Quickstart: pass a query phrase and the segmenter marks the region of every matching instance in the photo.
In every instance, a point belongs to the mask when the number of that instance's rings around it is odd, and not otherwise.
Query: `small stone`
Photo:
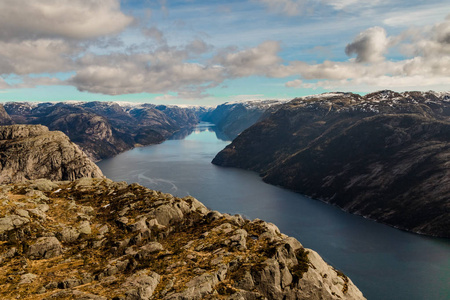
[[[37,277],[37,275],[30,273],[26,273],[28,274],[21,275],[21,279],[19,283],[19,285],[24,284],[28,284],[33,282]]]
[[[92,232],[91,228],[90,223],[89,221],[83,221],[78,227],[78,231],[81,235],[82,234],[90,235]]]

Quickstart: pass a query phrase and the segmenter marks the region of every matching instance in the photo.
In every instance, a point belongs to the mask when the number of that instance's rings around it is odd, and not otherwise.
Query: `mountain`
[[[136,184],[129,185],[124,182],[113,182],[107,179],[94,179],[85,178],[70,182],[32,181],[0,186],[0,283],[0,299],[155,299],[328,299],[364,299],[362,294],[347,276],[326,264],[316,252],[305,248],[295,239],[282,234],[275,225],[256,219],[250,222],[237,215],[233,216],[209,210],[193,197],[180,198],[148,189]]]
[[[261,101],[253,101],[229,102],[219,105],[213,110],[203,115],[202,120],[213,123],[217,126],[217,128],[223,132],[227,138],[232,140],[239,134],[262,118],[266,114],[276,110],[285,101],[275,100],[263,100]]]
[[[53,180],[72,180],[83,177],[103,177],[102,172],[64,133],[55,131],[49,131],[48,128],[40,125],[12,125],[8,126],[0,126],[0,183],[6,183],[19,182],[30,179],[34,179],[45,178]]]
[[[364,96],[348,93],[331,93],[294,99],[242,133],[213,159],[213,163],[217,165],[242,168],[259,172],[267,183],[279,185],[338,206],[349,212],[361,215],[398,228],[423,234],[450,238],[450,95],[445,93],[423,92],[396,93],[391,91],[381,91]]]
[[[52,130],[59,130],[68,135],[70,139],[82,148],[92,160],[96,161],[113,156],[137,146],[160,143],[179,131],[193,127],[199,121],[195,111],[188,108],[182,108],[174,106],[157,106],[150,104],[119,104],[111,102],[87,102],[45,103],[10,102],[5,104],[6,112],[16,124],[39,124],[47,126]],[[4,119],[0,108],[0,121]]]

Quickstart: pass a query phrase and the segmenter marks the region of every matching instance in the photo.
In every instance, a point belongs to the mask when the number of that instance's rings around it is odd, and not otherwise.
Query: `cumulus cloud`
[[[352,43],[348,44],[345,50],[348,55],[357,54],[356,59],[342,62],[325,61],[318,64],[309,64],[299,61],[293,61],[286,65],[279,66],[271,75],[281,77],[299,75],[298,79],[286,82],[284,86],[294,88],[312,88],[339,89],[344,87],[357,91],[367,91],[376,88],[402,88],[406,89],[429,88],[435,88],[450,84],[449,72],[450,68],[450,16],[445,21],[437,23],[433,26],[421,28],[413,28],[393,37],[387,37],[384,29],[379,27],[370,28],[360,33]],[[391,61],[385,59],[384,55],[390,47],[398,47],[411,57],[401,60]]]
[[[189,51],[185,49],[168,48],[166,47],[151,53],[130,54],[92,55],[88,55],[82,58],[79,63],[79,67],[75,76],[68,80],[68,83],[74,85],[81,91],[86,91],[113,95],[119,94],[149,92],[150,93],[162,93],[170,91],[191,92],[198,86],[200,91],[203,87],[207,87],[223,81],[223,71],[221,67],[203,65],[198,63],[185,62],[189,55]]]
[[[88,45],[100,47],[120,46],[121,41],[111,35],[121,31],[132,22],[133,18],[124,14],[120,10],[120,0],[99,0],[95,1],[81,0],[1,0],[0,5],[0,74],[24,74],[61,72],[72,71],[74,67],[74,58],[80,56]]]
[[[355,38],[353,42],[347,45],[344,52],[348,55],[356,54],[356,61],[364,63],[367,62],[378,62],[384,60],[384,54],[387,52],[389,41],[386,35],[386,31],[380,27],[372,27],[362,32]]]
[[[133,18],[124,14],[120,11],[120,4],[119,0],[98,0],[94,1],[84,0],[2,0],[0,3],[0,39],[5,40],[27,39],[39,37],[47,38],[52,37],[79,39],[91,38],[116,33],[122,30],[132,23]]]
[[[266,41],[256,47],[233,53],[223,53],[215,57],[213,61],[223,66],[231,77],[241,77],[255,75],[266,75],[270,73],[272,68],[276,68],[281,63],[281,59],[278,55],[280,48],[279,43],[274,41]]]
[[[404,42],[401,48],[407,55],[416,56],[432,57],[441,56],[446,56],[450,55],[450,14],[444,21],[427,28],[414,28],[407,31],[402,34],[397,38],[400,42]]]
[[[73,67],[73,62],[70,55],[77,53],[78,47],[61,39],[40,39],[38,40],[27,40],[16,42],[4,42],[0,41],[0,74],[18,74],[20,75],[34,73],[70,71]]]

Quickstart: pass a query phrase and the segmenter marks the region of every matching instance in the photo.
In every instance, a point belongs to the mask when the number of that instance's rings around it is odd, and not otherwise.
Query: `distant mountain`
[[[58,131],[49,131],[47,127],[39,125],[12,125],[8,126],[0,126],[0,183],[8,183],[19,182],[31,179],[39,179],[44,178],[54,180],[73,180],[84,177],[103,177],[101,170],[82,152],[78,146],[71,142],[67,136],[63,133]]]
[[[261,101],[252,101],[232,102],[228,102],[217,106],[215,109],[208,112],[203,115],[202,120],[216,124],[217,128],[223,132],[227,138],[232,140],[239,134],[269,113],[276,110],[281,104],[287,101],[273,100],[263,100]]]
[[[191,128],[199,121],[195,110],[173,106],[157,106],[150,104],[126,104],[120,105],[116,103],[108,102],[50,103],[23,103],[11,102],[5,104],[6,116],[10,116],[11,121],[17,124],[41,124],[47,126],[52,130],[60,130],[66,134],[88,154],[90,158],[96,161],[113,156],[137,146],[160,143],[182,129]],[[0,107],[0,120],[9,120],[2,115]]]
[[[213,159],[213,163],[217,165],[242,168],[259,172],[266,182],[285,187],[338,206],[348,211],[403,229],[433,236],[450,237],[450,93],[414,92],[397,93],[390,91],[381,91],[364,96],[348,93],[331,93],[295,99],[283,105],[275,112],[242,133]]]

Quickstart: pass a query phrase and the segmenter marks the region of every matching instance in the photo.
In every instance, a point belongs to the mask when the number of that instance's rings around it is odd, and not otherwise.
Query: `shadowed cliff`
[[[264,181],[291,189],[315,198],[337,205],[346,210],[403,229],[435,236],[450,237],[450,102],[447,94],[408,92],[400,94],[388,90],[362,96],[349,93],[334,93],[296,99],[284,105],[277,111],[245,131],[214,158],[213,163],[224,166],[237,167],[256,171],[262,174]]]

